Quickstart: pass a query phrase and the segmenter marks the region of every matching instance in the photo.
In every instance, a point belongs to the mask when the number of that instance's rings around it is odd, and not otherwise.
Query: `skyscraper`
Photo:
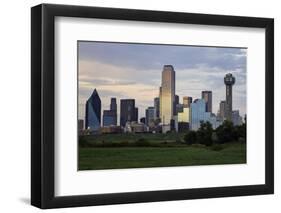
[[[184,105],[182,104],[177,104],[176,107],[176,112],[177,114],[181,112],[183,112]]]
[[[138,119],[138,108],[136,106],[134,109],[134,121],[136,121],[137,123]]]
[[[156,111],[154,107],[148,107],[145,112],[146,112],[146,119],[145,117],[146,124],[147,126],[152,127],[155,125],[156,115]]]
[[[216,128],[220,125],[221,125],[221,121],[217,120],[216,116],[209,112],[206,112],[206,104],[204,99],[196,99],[191,105],[191,114],[190,112],[191,128],[193,130],[197,130],[200,128],[201,124],[201,122],[207,122],[207,121],[211,123],[213,128],[215,129]]]
[[[125,127],[126,123],[126,122],[137,121],[138,121],[138,108],[135,108],[135,99],[121,99],[120,102],[120,125],[124,127]]]
[[[174,69],[172,65],[164,65],[162,73],[162,81],[160,89],[160,116],[163,127],[163,132],[169,131],[170,129],[170,125],[171,121],[173,118],[174,111],[175,91],[175,73]]]
[[[226,105],[225,116],[227,120],[231,121],[232,119],[232,87],[235,83],[235,77],[230,73],[228,73],[224,78],[224,82],[226,86]]]
[[[211,112],[212,114],[212,91],[202,91],[202,99],[204,99],[206,104],[206,112]]]
[[[110,109],[110,110],[115,111],[116,111],[117,114],[117,107],[116,98],[111,98]]]
[[[178,132],[184,132],[188,130],[190,126],[190,115],[191,111],[190,108],[190,104],[184,103],[186,104],[178,104],[177,106],[181,105],[182,107],[182,109],[181,110],[177,109],[178,110],[177,117],[177,128]],[[185,102],[185,98],[184,101],[182,102]]]
[[[117,125],[117,109],[116,98],[111,98],[110,109],[111,110],[104,110],[103,113],[103,126]]]
[[[190,108],[186,107],[184,107],[182,112],[179,112],[178,115],[178,122],[185,122],[189,123],[190,121]]]
[[[224,120],[225,116],[226,105],[226,101],[221,101],[219,107],[220,105],[219,110],[219,118],[222,120]]]
[[[110,109],[111,110],[104,110],[103,113],[103,126],[117,125],[117,109],[116,98],[111,98]]]
[[[177,112],[176,107],[179,103],[179,96],[177,95],[175,95],[174,103],[173,110],[173,115],[177,115]]]
[[[159,97],[155,97],[154,100],[154,107],[156,111],[156,118],[160,118],[160,101]]]
[[[183,103],[184,107],[190,107],[190,105],[192,102],[192,97],[186,96],[184,96],[183,99]]]
[[[87,101],[86,104],[85,123],[85,128],[88,129],[97,130],[100,128],[101,122],[101,101],[96,89],[95,89],[90,97]]]
[[[114,111],[108,110],[104,110],[103,113],[103,126],[107,126],[116,125],[116,121],[115,119],[116,117]]]
[[[204,99],[197,99],[191,104],[190,108],[191,108],[190,118],[191,116],[191,128],[192,130],[196,130],[200,128],[200,122],[203,121],[207,120],[206,107],[206,103]]]

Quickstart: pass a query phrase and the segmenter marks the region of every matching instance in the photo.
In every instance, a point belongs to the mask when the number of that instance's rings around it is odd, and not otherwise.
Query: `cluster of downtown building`
[[[189,96],[184,96],[181,103],[179,97],[175,92],[175,71],[172,65],[164,65],[162,73],[162,81],[159,90],[159,96],[154,98],[153,105],[148,107],[145,111],[145,117],[138,119],[138,109],[135,103],[135,99],[120,99],[120,125],[117,125],[117,103],[116,98],[112,97],[109,109],[103,111],[103,115],[101,118],[101,101],[96,88],[86,103],[85,124],[85,129],[83,120],[79,120],[79,130],[94,133],[110,133],[133,132],[137,133],[146,132],[160,132],[165,133],[170,131],[183,132],[187,130],[197,130],[200,128],[201,122],[210,122],[215,130],[225,120],[232,121],[234,125],[242,125],[242,118],[239,114],[239,110],[232,110],[232,87],[235,83],[235,77],[230,73],[224,77],[224,83],[226,87],[226,93],[225,100],[220,101],[219,109],[216,115],[212,111],[212,91],[202,91],[200,99],[193,100],[193,98]]]

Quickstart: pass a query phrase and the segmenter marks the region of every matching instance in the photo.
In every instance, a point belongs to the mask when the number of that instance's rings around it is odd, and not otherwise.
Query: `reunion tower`
[[[226,86],[226,102],[225,115],[227,120],[232,121],[232,87],[235,83],[235,78],[231,73],[227,73],[224,78],[224,82]]]

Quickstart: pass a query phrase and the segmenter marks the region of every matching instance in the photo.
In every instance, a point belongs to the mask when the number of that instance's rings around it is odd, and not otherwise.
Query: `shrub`
[[[240,137],[238,140],[240,143],[245,144],[246,143],[246,139],[244,137]]]
[[[246,139],[246,125],[244,122],[242,125],[238,126],[237,125],[235,129],[237,137],[238,139],[241,138],[242,138]]]
[[[196,132],[191,130],[192,131],[188,131],[188,132],[184,137],[184,141],[189,145],[191,145],[197,143],[197,136]]]
[[[136,146],[145,147],[146,146],[150,146],[150,142],[148,141],[144,138],[140,138],[135,142]]]
[[[222,144],[223,143],[225,143],[237,140],[237,134],[234,127],[232,122],[230,121],[225,120],[222,125],[219,126],[216,130],[216,134],[218,138],[218,142]]]
[[[197,144],[199,143],[195,144],[190,145],[194,148],[201,148],[199,149],[203,148],[206,148],[206,146],[202,144]]]
[[[104,147],[124,147],[129,146],[129,142],[127,141],[124,141],[120,142],[108,142],[101,145]]]
[[[80,136],[79,139],[79,146],[82,147],[89,147],[90,146],[89,142],[84,138],[86,137]]]
[[[120,141],[120,146],[122,147],[126,147],[129,146],[129,142],[127,141],[122,141],[121,143]]]
[[[200,128],[198,129],[197,134],[197,142],[201,144],[203,144],[207,146],[211,146],[213,143],[213,137],[212,139],[213,133],[213,129],[211,123],[207,121],[208,122],[201,122]]]
[[[211,150],[215,151],[219,151],[223,149],[223,146],[220,144],[215,144],[211,146]]]
[[[175,141],[177,144],[181,144],[183,142],[179,139],[175,139],[177,140]]]
[[[94,144],[98,147],[100,146],[101,147],[112,147],[113,145],[113,143],[109,141],[108,142],[104,142],[100,144],[98,143]]]

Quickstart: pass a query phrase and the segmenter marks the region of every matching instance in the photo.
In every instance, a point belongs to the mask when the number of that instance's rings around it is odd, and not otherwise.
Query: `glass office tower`
[[[85,123],[85,127],[86,129],[97,130],[100,128],[101,124],[101,100],[96,89],[95,89],[90,97],[87,101],[86,104]]]
[[[120,102],[120,125],[125,128],[126,122],[136,121],[137,123],[138,119],[138,108],[135,107],[135,99],[121,99]]]
[[[172,65],[164,65],[162,73],[162,81],[160,89],[160,116],[163,128],[163,132],[169,131],[170,129],[171,120],[173,119],[174,112],[175,92],[175,73],[174,69]]]
[[[111,98],[110,109],[111,110],[104,110],[103,113],[103,126],[109,126],[113,125],[116,126],[117,124],[117,109],[116,98]]]

